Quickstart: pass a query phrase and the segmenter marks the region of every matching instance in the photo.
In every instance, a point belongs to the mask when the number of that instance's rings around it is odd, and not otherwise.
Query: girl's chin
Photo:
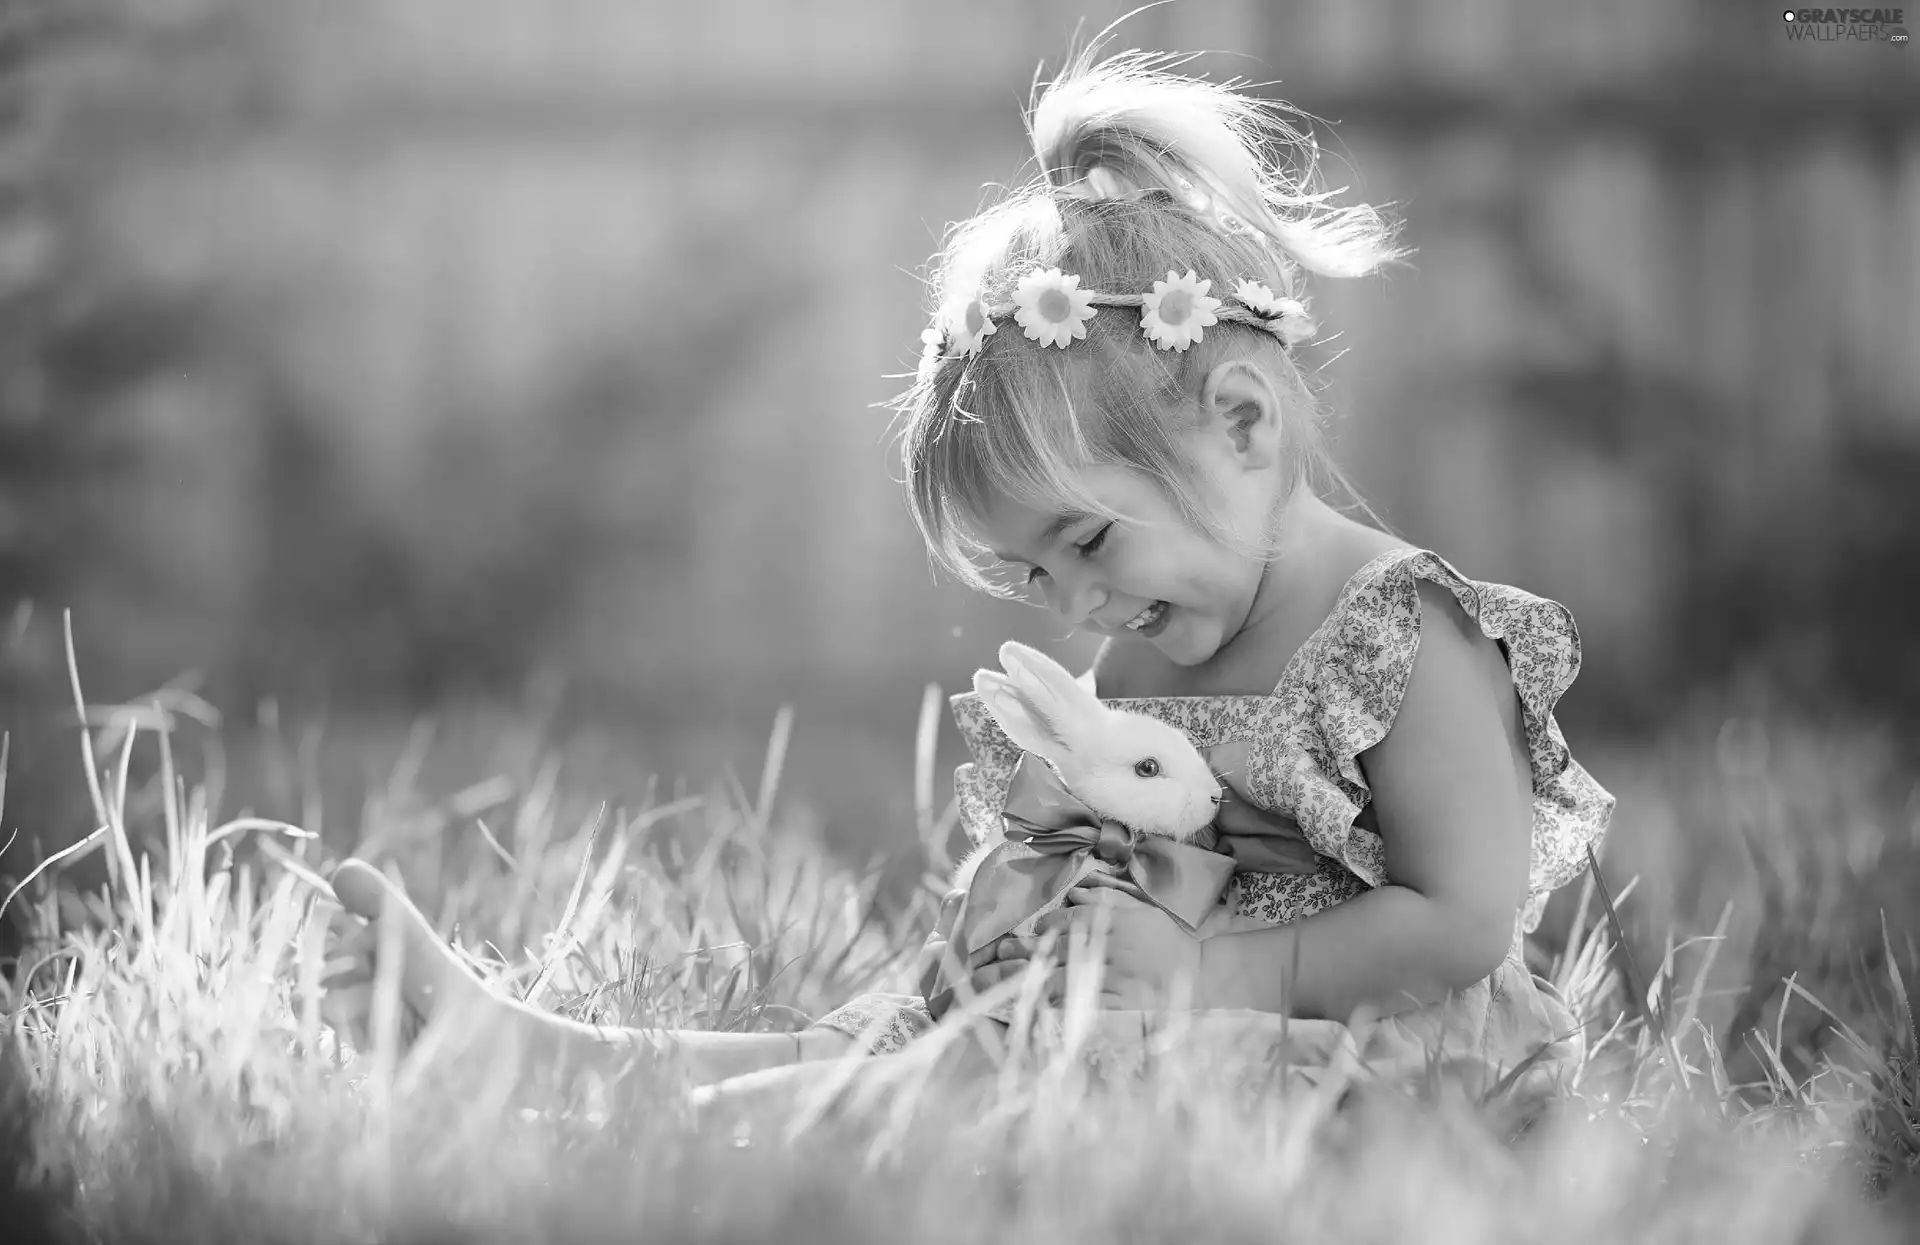
[[[1231,633],[1221,628],[1210,620],[1206,620],[1202,625],[1190,632],[1185,644],[1186,651],[1184,663],[1196,666],[1221,659],[1231,645]]]
[[[1212,658],[1218,651],[1218,634],[1205,620],[1187,614],[1176,621],[1182,625],[1169,627],[1155,642],[1165,657],[1178,666],[1189,667],[1201,665]]]

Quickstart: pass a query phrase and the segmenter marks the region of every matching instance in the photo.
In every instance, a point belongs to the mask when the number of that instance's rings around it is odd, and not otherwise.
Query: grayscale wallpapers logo
[[[1903,8],[1858,9],[1810,8],[1783,10],[1783,17],[1788,38],[1795,41],[1876,41],[1904,47],[1909,41]]]

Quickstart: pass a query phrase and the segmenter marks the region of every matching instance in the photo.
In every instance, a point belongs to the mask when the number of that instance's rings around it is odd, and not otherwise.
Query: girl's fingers
[[[974,994],[982,994],[994,989],[1010,979],[1018,977],[1026,971],[1027,961],[1001,961],[990,963],[975,971],[969,979],[969,985]]]
[[[1030,969],[1030,960],[991,962],[973,973],[968,983],[975,994],[984,993],[1012,979],[1023,977]],[[1047,1001],[1058,1004],[1063,1001],[1065,993],[1065,968],[1055,967],[1046,972],[1042,995]]]
[[[1040,988],[1040,997],[1049,1004],[1058,1005],[1065,1000],[1066,980],[1064,968],[1056,967],[1045,971],[1043,984]],[[1014,971],[1007,973],[1008,977],[1023,976],[1029,969],[1025,963],[1017,965],[1008,965]],[[1027,988],[1023,982],[1022,991]]]
[[[990,989],[1023,970],[1024,962],[1014,961],[997,961],[989,963],[974,971],[969,978],[969,984],[976,993]]]
[[[1065,935],[1077,920],[1082,919],[1074,907],[1062,907],[1043,915],[1035,923],[1034,943],[1047,934]]]
[[[1108,887],[1075,887],[1068,892],[1066,904],[1040,917],[1035,923],[1035,942],[1048,933],[1064,936],[1077,926],[1090,929],[1097,918],[1095,909],[1101,906],[1124,907],[1148,907],[1144,901],[1124,891]]]

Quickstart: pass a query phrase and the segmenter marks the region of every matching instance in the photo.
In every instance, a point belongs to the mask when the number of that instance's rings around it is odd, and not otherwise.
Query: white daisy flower
[[[1086,323],[1098,313],[1091,305],[1092,291],[1079,291],[1080,275],[1064,274],[1057,268],[1032,271],[1018,283],[1014,292],[1015,318],[1028,338],[1044,344],[1065,348],[1070,342],[1087,337]]]
[[[1207,295],[1212,282],[1199,280],[1190,268],[1183,276],[1169,270],[1166,280],[1155,282],[1150,292],[1142,296],[1141,324],[1144,332],[1160,348],[1182,352],[1202,338],[1204,329],[1218,323],[1214,313],[1222,301]]]
[[[937,369],[939,363],[944,356],[946,335],[937,324],[923,330],[920,336],[922,351],[917,370],[917,380],[921,383],[927,383]]]
[[[1235,297],[1256,313],[1270,320],[1277,320],[1279,334],[1286,345],[1290,347],[1309,339],[1317,332],[1317,326],[1308,313],[1303,303],[1295,299],[1275,296],[1267,285],[1244,279],[1235,284]]]
[[[969,300],[946,320],[952,339],[952,347],[955,353],[968,357],[977,357],[983,348],[987,338],[997,331],[998,326],[990,317],[983,301],[977,297]]]
[[[1271,318],[1277,317],[1280,313],[1278,304],[1281,300],[1265,284],[1241,278],[1236,284],[1233,295],[1250,309],[1263,316]]]

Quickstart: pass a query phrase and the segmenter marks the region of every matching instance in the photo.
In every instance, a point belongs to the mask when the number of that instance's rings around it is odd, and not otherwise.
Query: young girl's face
[[[1130,518],[1117,522],[1097,516],[1041,510],[1003,496],[980,521],[980,534],[995,554],[1026,578],[1028,599],[1061,615],[1073,627],[1115,637],[1140,636],[1178,666],[1197,666],[1217,655],[1247,624],[1261,585],[1265,562],[1230,551],[1190,524],[1147,477],[1126,467],[1083,468],[1080,481],[1098,501]],[[1271,507],[1271,493],[1244,479],[1239,487],[1222,488],[1222,516],[1240,533],[1255,538]]]

